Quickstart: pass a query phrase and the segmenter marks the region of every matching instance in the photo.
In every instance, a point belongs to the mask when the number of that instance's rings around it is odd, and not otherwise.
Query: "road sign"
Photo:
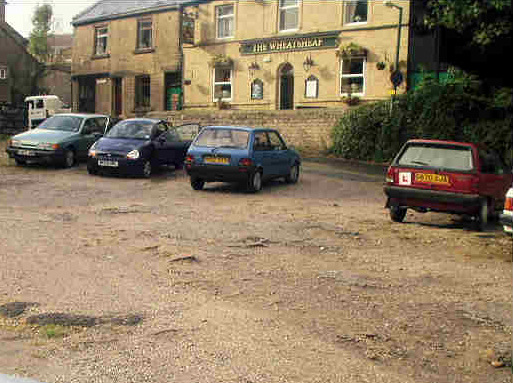
[[[395,88],[401,85],[404,79],[402,72],[400,70],[396,70],[391,73],[390,79]]]

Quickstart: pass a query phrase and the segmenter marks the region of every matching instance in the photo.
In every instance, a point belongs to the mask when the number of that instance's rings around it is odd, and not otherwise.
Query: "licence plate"
[[[223,157],[205,157],[204,160],[205,163],[216,164],[229,164],[229,158]]]
[[[112,160],[98,160],[98,166],[109,167],[118,167],[118,161]]]
[[[30,150],[18,150],[17,153],[18,155],[27,156],[35,156],[35,152]]]
[[[435,174],[427,173],[416,173],[415,176],[415,181],[418,182],[428,183],[445,184],[449,184],[449,177],[446,175]]]

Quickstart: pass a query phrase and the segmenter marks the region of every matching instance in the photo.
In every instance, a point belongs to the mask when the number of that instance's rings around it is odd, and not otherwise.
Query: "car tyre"
[[[26,161],[24,160],[15,158],[15,164],[19,166],[21,166],[26,165]]]
[[[153,170],[152,168],[152,164],[150,160],[143,160],[141,172],[142,177],[145,178],[150,178]]]
[[[64,152],[63,166],[66,168],[70,168],[74,166],[75,164],[76,159],[75,158],[75,152],[71,149],[69,149]]]
[[[285,178],[285,181],[290,184],[294,184],[298,182],[300,171],[300,165],[297,163],[290,168],[289,173]]]
[[[407,212],[407,208],[403,208],[396,206],[392,206],[390,209],[390,216],[393,222],[403,222]]]
[[[203,189],[205,182],[202,180],[198,178],[191,178],[190,183],[193,190],[197,190],[198,191]]]
[[[480,204],[479,213],[477,217],[477,227],[478,231],[485,231],[488,224],[488,204],[487,200],[483,199]]]
[[[98,170],[94,167],[89,165],[87,167],[88,174],[92,175],[96,175],[98,174]]]
[[[262,188],[262,172],[258,170],[257,170],[249,177],[247,190],[250,192],[254,193],[259,192]]]

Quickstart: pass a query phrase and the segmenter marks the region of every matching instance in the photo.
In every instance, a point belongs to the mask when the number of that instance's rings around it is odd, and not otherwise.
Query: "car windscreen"
[[[451,145],[446,146],[442,145],[418,144],[410,144],[398,159],[397,164],[401,166],[429,167],[452,170],[459,171],[471,171],[473,167],[472,151],[470,147]]]
[[[58,116],[53,116],[45,120],[40,124],[36,127],[43,129],[60,131],[77,132],[79,131],[81,124],[83,120],[83,117],[73,116],[64,116],[56,115]]]
[[[194,144],[195,146],[210,147],[219,147],[245,149],[248,147],[249,135],[248,131],[225,128],[204,128],[196,139]]]
[[[134,139],[149,140],[151,135],[151,131],[154,123],[150,121],[132,120],[126,120],[118,123],[113,127],[109,131],[105,136],[109,138],[117,138]]]

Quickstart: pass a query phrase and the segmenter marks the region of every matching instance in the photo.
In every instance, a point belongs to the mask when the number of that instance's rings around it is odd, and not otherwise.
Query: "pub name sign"
[[[248,42],[241,42],[240,50],[241,54],[264,54],[271,53],[295,51],[312,50],[328,48],[335,48],[337,45],[337,40],[339,33],[338,31],[331,34],[315,34],[283,38],[275,38],[265,39]]]

